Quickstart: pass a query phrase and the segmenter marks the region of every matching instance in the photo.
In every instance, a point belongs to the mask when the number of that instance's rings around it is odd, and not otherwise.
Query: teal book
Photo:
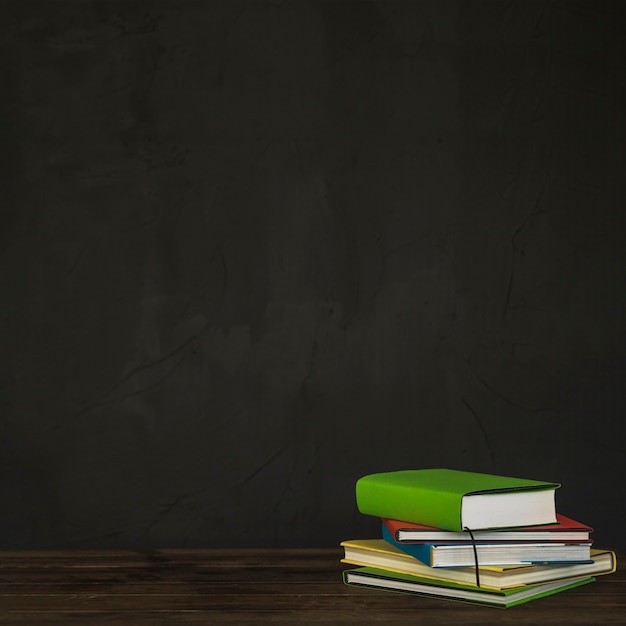
[[[482,605],[504,608],[508,608],[574,588],[593,582],[595,578],[590,576],[561,579],[542,584],[528,585],[502,590],[478,588],[456,583],[437,581],[407,574],[395,573],[387,570],[369,567],[362,567],[343,572],[343,582],[348,585],[412,594],[429,597],[459,601]]]
[[[498,528],[509,528],[557,523],[555,493],[559,483],[447,469],[416,469],[369,474],[358,479],[356,483],[356,499],[358,510],[363,514],[436,527],[445,530],[456,531]]]

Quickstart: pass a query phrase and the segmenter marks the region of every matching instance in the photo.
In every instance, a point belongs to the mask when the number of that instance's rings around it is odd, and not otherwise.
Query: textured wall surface
[[[445,466],[562,482],[557,501],[562,512],[595,526],[598,546],[624,548],[626,313],[625,211],[626,117],[626,2],[341,1],[1,1],[0,6],[0,499],[0,547],[314,546],[378,532],[378,524],[355,510],[354,481],[364,473],[411,467]]]

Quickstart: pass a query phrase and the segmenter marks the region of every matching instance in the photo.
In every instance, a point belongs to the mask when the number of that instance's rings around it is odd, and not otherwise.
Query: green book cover
[[[547,492],[551,502],[544,502],[542,512],[534,519],[527,517],[532,514],[530,501],[526,499],[518,514],[527,516],[523,523],[517,523],[514,516],[508,526],[519,526],[552,523],[556,521],[556,511],[554,503],[554,490],[559,487],[557,483],[448,469],[419,469],[377,473],[364,476],[356,482],[357,507],[361,513],[379,517],[417,523],[452,531],[463,531],[463,501],[467,496],[484,495],[507,495],[507,503],[512,503],[511,494],[525,498],[540,491]],[[504,527],[500,522],[483,528]],[[475,524],[471,529],[481,527]]]
[[[551,582],[521,586],[504,590],[482,589],[459,583],[439,581],[412,575],[392,572],[383,569],[367,567],[343,571],[343,582],[348,585],[370,588],[473,603],[503,608],[510,608],[537,599],[545,597],[595,581],[592,576],[556,580]]]

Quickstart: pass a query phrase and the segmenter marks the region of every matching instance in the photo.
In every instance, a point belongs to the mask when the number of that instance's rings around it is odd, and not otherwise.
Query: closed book
[[[442,581],[457,582],[473,585],[477,583],[476,567],[433,568],[382,539],[360,539],[343,541],[340,545],[344,548],[344,558],[340,561],[356,566],[380,568],[394,572],[410,574]],[[609,574],[615,571],[616,563],[615,553],[610,550],[600,550],[591,548],[591,563],[566,565],[482,566],[478,568],[480,588],[505,589],[521,585],[548,582],[554,580],[584,576],[595,576]]]
[[[576,543],[592,541],[591,536],[593,528],[565,516],[557,512],[557,524],[540,525],[511,529],[479,530],[472,533],[474,542],[478,544],[484,542],[521,542],[556,541],[562,543]],[[429,543],[442,542],[451,543],[455,542],[466,543],[472,540],[472,536],[466,531],[448,531],[430,526],[383,518],[383,522],[396,541],[401,543],[408,542],[425,542]]]
[[[591,544],[531,543],[504,543],[488,544],[455,543],[449,544],[417,543],[398,543],[383,523],[382,528],[382,539],[431,567],[470,567],[477,564],[488,566],[542,564],[558,564],[591,563],[590,554]]]
[[[591,576],[563,579],[535,585],[527,585],[505,590],[479,589],[466,585],[441,581],[437,582],[427,578],[396,573],[377,568],[364,567],[343,571],[343,579],[346,584],[355,586],[413,594],[420,596],[439,598],[502,608],[507,608],[548,596],[592,582],[596,579]]]
[[[558,483],[546,482],[450,469],[419,469],[377,473],[364,476],[358,479],[356,485],[356,500],[359,511],[364,514],[434,526],[445,530],[456,531],[527,526],[556,523],[555,490],[559,487]]]

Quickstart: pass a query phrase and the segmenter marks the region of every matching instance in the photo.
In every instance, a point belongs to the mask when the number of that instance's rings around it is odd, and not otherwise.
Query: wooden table
[[[0,624],[33,625],[86,625],[97,624],[138,626],[164,624],[354,624],[412,624],[460,626],[494,624],[573,625],[626,624],[626,575],[618,556],[618,572],[598,578],[595,583],[509,609],[490,608],[381,591],[347,587],[341,581],[341,549],[257,550],[191,550],[0,552]]]

